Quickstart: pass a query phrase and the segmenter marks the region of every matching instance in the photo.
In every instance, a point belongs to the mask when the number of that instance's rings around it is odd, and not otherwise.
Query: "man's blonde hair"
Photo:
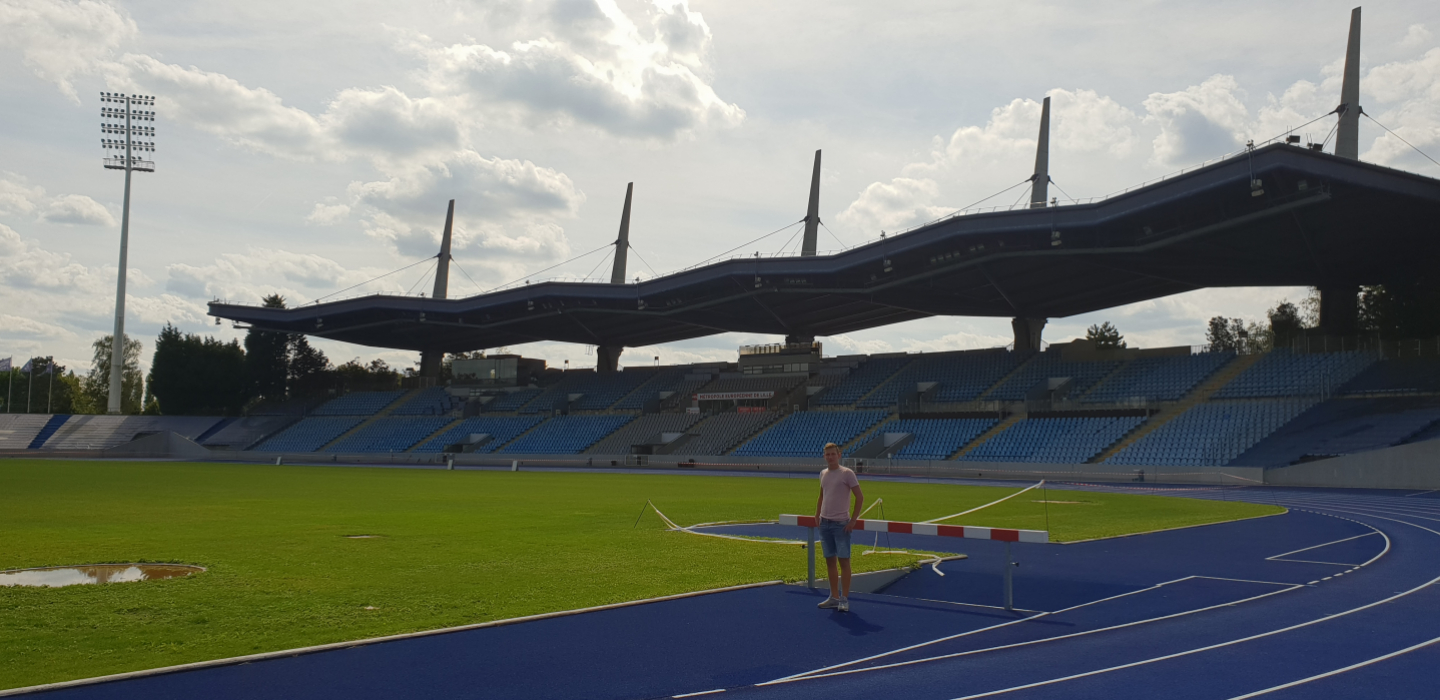
[[[840,448],[838,445],[832,442],[828,442],[822,449],[822,452],[827,451],[833,448],[834,449],[839,450]]]

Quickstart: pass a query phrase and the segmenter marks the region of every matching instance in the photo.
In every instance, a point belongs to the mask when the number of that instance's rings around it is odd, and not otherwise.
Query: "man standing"
[[[841,612],[849,612],[848,594],[851,580],[850,551],[851,547],[851,532],[863,506],[864,496],[854,471],[840,465],[841,450],[835,443],[826,443],[823,453],[827,466],[820,474],[821,491],[817,501],[816,516],[819,526],[819,534],[827,567],[830,596],[817,607],[826,609],[833,608]],[[853,510],[848,509],[852,492],[854,496]]]

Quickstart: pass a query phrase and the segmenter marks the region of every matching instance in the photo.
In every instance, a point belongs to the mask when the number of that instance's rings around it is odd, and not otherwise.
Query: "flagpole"
[[[54,369],[53,356],[47,357],[47,370],[50,376],[47,391],[47,414],[53,413],[53,391]]]
[[[33,359],[30,363],[26,363],[30,366],[29,374],[29,378],[27,390],[27,408],[26,412],[28,415],[31,411],[31,401],[33,394]]]
[[[7,367],[7,398],[5,410],[6,413],[11,413],[11,403],[13,396],[13,367]]]

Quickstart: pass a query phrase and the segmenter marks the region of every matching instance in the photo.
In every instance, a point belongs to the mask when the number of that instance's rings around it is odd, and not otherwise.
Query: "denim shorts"
[[[821,518],[819,528],[819,536],[822,546],[823,556],[827,558],[836,557],[844,559],[849,559],[851,555],[851,533],[844,529],[849,520],[832,520]]]

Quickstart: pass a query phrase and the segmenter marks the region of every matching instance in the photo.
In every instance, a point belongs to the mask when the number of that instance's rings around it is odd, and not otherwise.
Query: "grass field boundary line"
[[[1226,520],[1167,528],[1086,539],[1082,540],[1051,542],[1050,544],[1070,545],[1136,536],[1190,529],[1270,517],[1282,516],[1289,513],[1291,509],[1281,506],[1282,512],[1248,516]],[[1272,505],[1265,503],[1260,503],[1254,505]]]
[[[259,661],[298,656],[354,647],[510,625],[681,599],[783,584],[782,579],[711,589],[564,611],[560,611],[459,626],[268,652],[95,677],[9,689],[0,689],[0,697],[4,697],[43,692],[218,667],[244,664]]]

